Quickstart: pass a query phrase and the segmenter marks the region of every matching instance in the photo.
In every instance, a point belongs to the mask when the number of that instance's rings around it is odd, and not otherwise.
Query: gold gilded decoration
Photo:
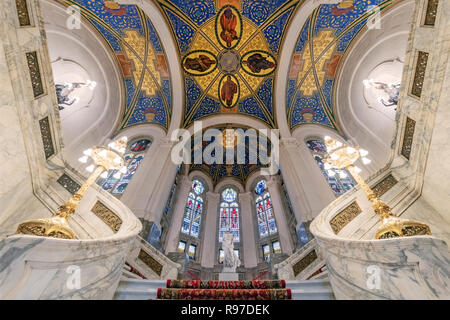
[[[390,174],[381,181],[375,185],[372,189],[373,189],[373,191],[377,197],[380,197],[393,187],[398,181]]]
[[[201,33],[197,33],[192,43],[191,48],[192,51],[196,51],[205,50],[205,48],[208,48],[209,52],[215,56],[219,53],[218,52],[213,45],[212,47],[211,44]]]
[[[412,147],[413,139],[415,128],[415,121],[407,117],[404,131],[402,147],[401,152],[402,155],[409,160],[410,158]]]
[[[424,24],[426,26],[434,26],[436,18],[438,5],[439,4],[439,0],[428,0],[427,2],[427,6],[425,15]]]
[[[213,72],[217,68],[218,64],[216,56],[212,53],[208,51],[204,50],[197,50],[189,53],[183,58],[182,63],[183,68],[185,72],[191,75],[196,76],[201,76],[209,74]]]
[[[217,40],[224,49],[230,50],[236,47],[240,41],[242,36],[243,25],[241,16],[238,10],[234,7],[230,5],[225,5],[219,12],[216,17],[216,23],[215,27]]]
[[[357,216],[362,212],[361,208],[359,206],[356,201],[351,203],[351,204],[341,211],[334,217],[330,220],[330,225],[333,230],[334,233],[337,234],[349,223]]]
[[[33,91],[33,94],[35,98],[43,94],[44,94],[44,89],[42,80],[40,70],[38,59],[36,50],[35,52],[30,52],[26,53],[27,62]]]
[[[263,51],[257,50],[249,51],[242,56],[241,61],[241,66],[244,71],[250,75],[257,77],[265,77],[271,74],[275,71],[277,65],[274,57],[270,53]]]
[[[31,23],[28,10],[27,1],[28,0],[16,0],[16,5],[19,23],[20,26],[22,27],[31,25]]]
[[[201,50],[207,48],[216,55],[222,48],[216,36],[215,25],[215,20],[211,19],[203,24],[201,27],[201,32],[196,34],[190,48],[192,50]]]
[[[161,276],[161,271],[162,273],[163,266],[152,257],[145,251],[141,249],[139,253],[138,258],[142,261],[152,270],[159,276]]]
[[[317,85],[322,86],[325,78],[325,74],[324,67],[326,62],[331,58],[337,43],[338,42],[331,44],[334,40],[333,31],[329,30],[321,30],[318,35],[314,37],[312,41],[313,45],[313,53],[311,56],[310,45],[305,45],[301,58],[302,66],[302,70],[298,73],[297,80],[297,84],[302,83],[300,89],[305,96],[310,96],[317,90]],[[319,59],[314,64],[318,80],[318,84],[316,85],[315,77],[312,69],[313,65],[312,61],[317,58]],[[330,45],[330,46],[326,52],[322,54],[322,52]]]
[[[122,220],[113,212],[108,208],[101,202],[97,201],[91,211],[98,217],[114,231],[115,233],[118,232],[122,224]]]
[[[328,152],[327,156],[324,159],[324,165],[325,169],[329,168],[340,169],[345,169],[349,171],[355,180],[364,192],[371,203],[374,212],[380,216],[381,224],[376,233],[375,238],[378,239],[419,235],[431,235],[431,231],[428,226],[419,222],[399,218],[391,212],[391,208],[387,204],[380,200],[359,174],[360,170],[358,171],[354,164],[362,155],[363,162],[367,163],[371,162],[365,157],[368,152],[356,146],[352,147],[344,144],[330,137],[325,137],[325,142]]]
[[[133,61],[136,70],[133,72],[133,76],[135,83],[140,83],[143,72],[145,68],[145,73],[142,79],[142,83],[141,90],[145,91],[146,95],[150,96],[154,96],[158,88],[155,81],[161,86],[161,79],[160,74],[156,68],[155,63],[157,59],[152,46],[148,44],[147,53],[148,53],[146,65],[144,66],[140,57],[145,57],[146,45],[145,37],[140,35],[138,31],[134,30],[126,30],[124,39],[133,49],[132,51],[128,46],[124,46],[124,50],[128,58]]]
[[[233,108],[239,100],[240,92],[240,88],[239,83],[236,77],[231,74],[227,74],[229,75],[224,75],[220,81],[219,88],[219,97],[221,102],[224,107],[229,108]]]
[[[295,277],[308,267],[309,265],[317,259],[317,255],[315,250],[313,250],[310,252],[300,260],[296,263],[293,266],[294,275]]]
[[[414,72],[414,77],[411,89],[411,94],[419,98],[421,97],[421,94],[423,86],[425,75],[428,58],[429,54],[425,52],[419,51],[418,50],[416,65],[415,74]]]
[[[76,239],[75,234],[68,224],[68,219],[75,211],[87,190],[99,177],[104,171],[113,170],[123,171],[125,163],[123,157],[127,144],[127,138],[123,137],[108,144],[108,147],[94,147],[84,151],[86,162],[88,157],[92,158],[95,165],[92,165],[92,173],[86,181],[67,202],[60,206],[57,213],[53,217],[44,219],[37,219],[24,222],[18,226],[16,233],[21,234],[30,234],[40,236],[69,239]]]
[[[62,186],[69,192],[72,194],[74,194],[80,189],[80,185],[76,182],[70,177],[66,174],[65,173],[59,178],[58,178],[57,182]]]
[[[48,117],[42,118],[44,119],[39,120],[39,125],[42,139],[45,157],[47,159],[51,157],[55,153],[51,132],[51,130]]]
[[[16,233],[21,234],[40,236],[56,238],[63,239],[75,239],[76,237],[72,230],[70,228],[68,224],[66,219],[57,216],[47,219],[39,219],[24,223],[20,224],[17,229]]]

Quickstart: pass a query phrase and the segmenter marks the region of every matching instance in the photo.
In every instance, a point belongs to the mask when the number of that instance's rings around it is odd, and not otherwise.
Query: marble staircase
[[[144,280],[123,278],[120,282],[114,297],[115,300],[150,300],[157,299],[158,289],[162,288],[166,288],[167,281],[161,280]],[[292,300],[334,300],[335,298],[330,284],[328,280],[293,280],[291,281],[286,281],[286,288],[291,290]]]

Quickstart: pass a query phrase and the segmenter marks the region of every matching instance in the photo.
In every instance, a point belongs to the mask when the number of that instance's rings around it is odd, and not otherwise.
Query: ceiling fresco
[[[274,86],[274,74],[276,70],[280,48],[289,19],[300,1],[295,0],[157,0],[171,27],[181,56],[181,67],[185,76],[185,103],[182,127],[188,127],[195,121],[213,115],[228,113],[250,116],[258,119],[272,127],[276,127],[273,98]]]
[[[232,178],[238,181],[244,186],[248,178],[252,173],[265,167],[269,160],[270,150],[270,141],[267,139],[267,149],[264,143],[257,143],[256,139],[254,140],[239,134],[237,130],[242,130],[244,134],[248,132],[248,128],[233,126],[227,125],[229,126],[220,126],[215,128],[222,132],[222,141],[227,139],[223,137],[225,130],[233,130],[231,137],[234,137],[235,133],[237,138],[233,141],[234,147],[234,159],[232,165],[226,165],[226,146],[222,148],[223,152],[223,159],[222,164],[215,163],[211,164],[206,164],[204,160],[202,164],[191,164],[190,167],[189,172],[199,170],[210,176],[215,186],[223,178]],[[195,153],[201,150],[202,154],[204,154],[206,148],[212,144],[215,140],[215,137],[208,141],[204,141],[197,143],[193,139],[191,143],[191,158],[193,163],[195,160]],[[237,145],[243,146],[245,149],[245,159],[244,164],[239,164],[237,158]],[[227,143],[225,142],[218,142],[223,146]],[[216,152],[212,151],[212,156],[214,156]]]
[[[172,109],[170,76],[168,68],[167,59],[158,36],[148,17],[135,5],[118,5],[114,1],[94,0],[63,0],[64,5],[76,5],[80,7],[82,16],[93,25],[95,29],[99,32],[113,53],[121,70],[125,95],[122,108],[122,115],[119,130],[142,123],[153,123],[159,125],[167,130],[170,121]]]
[[[334,103],[334,92],[336,84],[336,75],[343,56],[360,30],[364,27],[369,19],[371,25],[376,26],[372,21],[376,14],[390,5],[392,1],[378,0],[347,0],[335,5],[331,4],[321,5],[312,12],[302,29],[293,54],[288,79],[286,108],[288,123],[291,130],[305,123],[312,123],[326,126],[339,131],[339,126],[336,120],[336,107]]]

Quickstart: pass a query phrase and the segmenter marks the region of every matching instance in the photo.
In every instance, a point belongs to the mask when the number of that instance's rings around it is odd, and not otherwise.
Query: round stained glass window
[[[255,188],[255,190],[256,194],[261,195],[266,189],[266,181],[264,180],[262,180],[258,182]]]
[[[228,188],[223,191],[222,196],[223,199],[228,202],[232,202],[236,200],[237,194],[233,189],[229,188]]]
[[[203,184],[199,181],[198,180],[194,180],[192,185],[192,189],[199,195],[203,193],[204,189],[204,188]]]
[[[327,149],[325,145],[322,141],[316,140],[311,140],[306,143],[309,149],[314,152],[321,153],[326,153],[327,151]]]
[[[130,149],[133,152],[142,152],[146,150],[151,144],[151,141],[147,139],[136,140],[131,146]]]

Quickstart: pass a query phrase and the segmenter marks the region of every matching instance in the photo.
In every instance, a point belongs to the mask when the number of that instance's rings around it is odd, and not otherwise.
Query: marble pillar
[[[206,195],[207,205],[207,209],[204,215],[206,214],[206,218],[203,218],[205,223],[204,234],[202,249],[203,250],[201,263],[202,267],[213,268],[216,261],[217,254],[216,251],[216,243],[218,227],[218,214],[220,198],[220,194],[212,192],[207,192]]]
[[[280,194],[280,187],[281,189],[279,178],[278,176],[271,176],[267,181],[267,186],[272,200],[272,204],[277,225],[278,231],[282,252],[288,254],[292,254],[294,248],[292,239],[290,233],[289,228],[284,210],[284,207],[282,202],[282,198]]]
[[[295,138],[282,138],[280,146],[280,165],[282,174],[292,205],[293,210],[297,221],[297,227],[303,222],[309,221],[313,219],[330,203],[336,199],[331,189],[325,179],[320,169],[317,165],[309,151],[305,152],[300,144]]]
[[[241,217],[242,225],[241,230],[243,245],[244,254],[243,255],[244,260],[243,263],[246,268],[251,268],[256,267],[258,262],[255,229],[255,223],[256,213],[254,213],[254,201],[251,192],[244,193],[240,193]]]
[[[165,199],[168,199],[177,171],[177,165],[171,161],[171,152],[173,143],[166,138],[162,138],[154,142],[130,182],[120,200],[129,207],[141,221],[143,225],[143,230],[140,235],[146,240],[151,233],[153,238],[158,238],[161,231],[160,222],[166,203]]]
[[[175,196],[175,205],[174,210],[172,215],[170,228],[168,232],[165,250],[166,254],[170,252],[174,252],[177,250],[178,244],[179,235],[186,206],[186,201],[188,194],[192,187],[192,182],[187,175],[181,177],[179,187]]]

